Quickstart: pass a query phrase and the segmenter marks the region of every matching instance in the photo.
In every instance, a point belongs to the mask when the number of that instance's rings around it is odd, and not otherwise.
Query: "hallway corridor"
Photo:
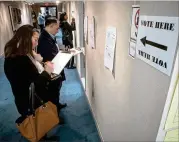
[[[75,70],[65,70],[66,75],[67,79],[63,84],[63,86],[61,90],[61,98],[62,102],[66,102],[68,106],[63,110],[61,111],[61,115],[65,120],[65,124],[63,125],[58,126],[51,131],[48,135],[49,136],[53,135],[58,136],[59,141],[62,142],[98,142],[100,141],[99,137],[90,109],[88,105],[87,100],[80,82],[77,71]],[[20,134],[16,128],[15,123],[15,121],[19,115],[17,111],[14,103],[14,99],[12,93],[9,83],[5,76],[3,67],[4,59],[0,58],[0,142],[22,142],[26,141]]]

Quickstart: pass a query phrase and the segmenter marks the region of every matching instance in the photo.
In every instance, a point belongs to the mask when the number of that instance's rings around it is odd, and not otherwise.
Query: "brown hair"
[[[17,30],[15,34],[10,41],[6,43],[5,47],[5,51],[4,51],[6,59],[8,57],[15,57],[19,55],[25,55],[29,54],[33,56],[32,51],[32,37],[34,32],[38,32],[37,30],[32,27],[34,26],[28,25],[24,25],[22,26]]]
[[[52,17],[50,17],[46,19],[45,23],[45,27],[46,27],[52,24],[57,24],[58,23],[56,18]]]

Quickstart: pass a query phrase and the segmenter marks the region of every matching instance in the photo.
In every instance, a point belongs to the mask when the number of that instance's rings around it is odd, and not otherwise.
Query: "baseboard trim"
[[[89,100],[86,94],[86,90],[85,93],[85,94],[89,107],[90,105],[90,110],[92,114],[93,118],[95,121],[95,122],[97,129],[98,133],[100,137],[101,142],[104,142],[101,131],[100,130],[97,120],[94,114],[94,112],[91,105]]]
[[[78,69],[76,69],[78,74],[78,77],[80,81],[80,83],[82,87],[85,94],[85,97],[87,101],[92,115],[94,120],[96,121],[94,121],[97,128],[97,129],[101,142],[104,142],[101,131],[100,130],[98,123],[95,117],[94,112],[91,105],[86,93],[86,91],[85,91],[87,87],[86,86],[86,82],[85,85],[85,89],[83,86],[82,81],[80,75],[78,71]]]

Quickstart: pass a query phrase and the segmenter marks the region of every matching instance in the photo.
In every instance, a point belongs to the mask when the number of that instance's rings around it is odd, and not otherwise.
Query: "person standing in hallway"
[[[62,32],[63,38],[62,36],[64,46],[70,49],[74,48],[73,47],[73,33],[72,35],[73,28],[67,21],[68,17],[66,13],[67,12],[65,12],[61,14],[60,17],[60,26],[62,30]],[[67,65],[68,70],[69,69],[73,69],[76,68],[74,65],[74,55]]]
[[[76,29],[76,25],[75,18],[72,18],[71,26],[73,31],[77,30]]]
[[[38,24],[40,28],[41,33],[42,32],[44,28],[44,25],[45,21],[44,16],[40,13],[42,12],[39,12],[38,19]]]
[[[37,28],[37,17],[34,11],[32,11],[32,17],[33,27],[36,28]]]
[[[50,16],[49,11],[47,11],[45,17],[45,21],[49,18],[51,17],[51,14]]]
[[[46,88],[47,83],[50,81],[51,77],[52,76],[50,76],[53,71],[53,66],[52,68],[50,61],[49,63],[45,63],[44,69],[45,70],[40,73],[39,68],[32,62],[36,60],[36,57],[39,55],[34,55],[33,51],[37,45],[38,43],[39,34],[37,30],[32,27],[34,26],[28,25],[24,25],[19,28],[16,32],[12,39],[5,45],[5,52],[4,50],[5,55],[4,68],[5,74],[10,83],[15,100],[15,104],[19,113],[21,114],[21,118],[25,119],[26,117],[29,113],[29,107],[30,109],[29,102],[30,104],[29,95],[29,88],[32,81],[35,85],[37,95],[41,98],[46,102],[49,101],[48,95],[49,96],[48,92]]]
[[[40,36],[37,48],[37,53],[39,53],[43,58],[43,62],[50,61],[52,61],[54,57],[58,54],[59,50],[56,40],[55,35],[57,34],[59,27],[59,23],[56,18],[50,17],[45,22],[45,28],[42,32]],[[62,71],[61,76],[57,79],[51,82],[50,81],[49,88],[49,92],[51,96],[53,96],[51,101],[55,104],[60,112],[60,109],[65,107],[68,105],[59,103],[60,91],[62,84],[62,82],[66,79],[64,71]]]

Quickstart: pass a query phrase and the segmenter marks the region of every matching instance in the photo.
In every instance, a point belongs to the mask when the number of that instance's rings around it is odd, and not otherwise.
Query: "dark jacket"
[[[45,62],[48,61],[52,61],[54,57],[58,54],[58,47],[56,46],[56,42],[50,35],[46,30],[43,30],[39,38],[38,44],[37,51],[43,58],[44,63]]]
[[[63,44],[66,46],[70,46],[70,48],[73,48],[73,36],[72,32],[74,29],[67,21],[63,21],[63,23],[62,21],[60,26],[62,30],[62,36],[63,34],[62,40],[63,38]]]
[[[75,22],[71,22],[72,31],[75,31],[76,29],[76,23]]]
[[[58,48],[56,44],[56,42],[46,30],[43,30],[40,36],[37,49],[37,53],[41,54],[41,55],[43,58],[43,62],[50,61],[52,61],[54,57],[58,54]],[[62,77],[62,81],[66,80],[65,79],[65,75],[63,70],[61,74]]]
[[[5,74],[10,83],[14,97],[15,97],[15,103],[19,113],[23,116],[28,114],[28,109],[31,108],[29,100],[29,88],[31,83],[34,82],[35,84],[36,92],[39,97],[45,101],[48,101],[48,96],[47,92],[46,87],[50,79],[50,75],[45,71],[40,74],[39,74],[37,69],[28,56],[16,56],[18,57],[10,58],[5,58],[4,67]]]
[[[45,21],[52,16],[50,15],[46,15],[45,17]]]

